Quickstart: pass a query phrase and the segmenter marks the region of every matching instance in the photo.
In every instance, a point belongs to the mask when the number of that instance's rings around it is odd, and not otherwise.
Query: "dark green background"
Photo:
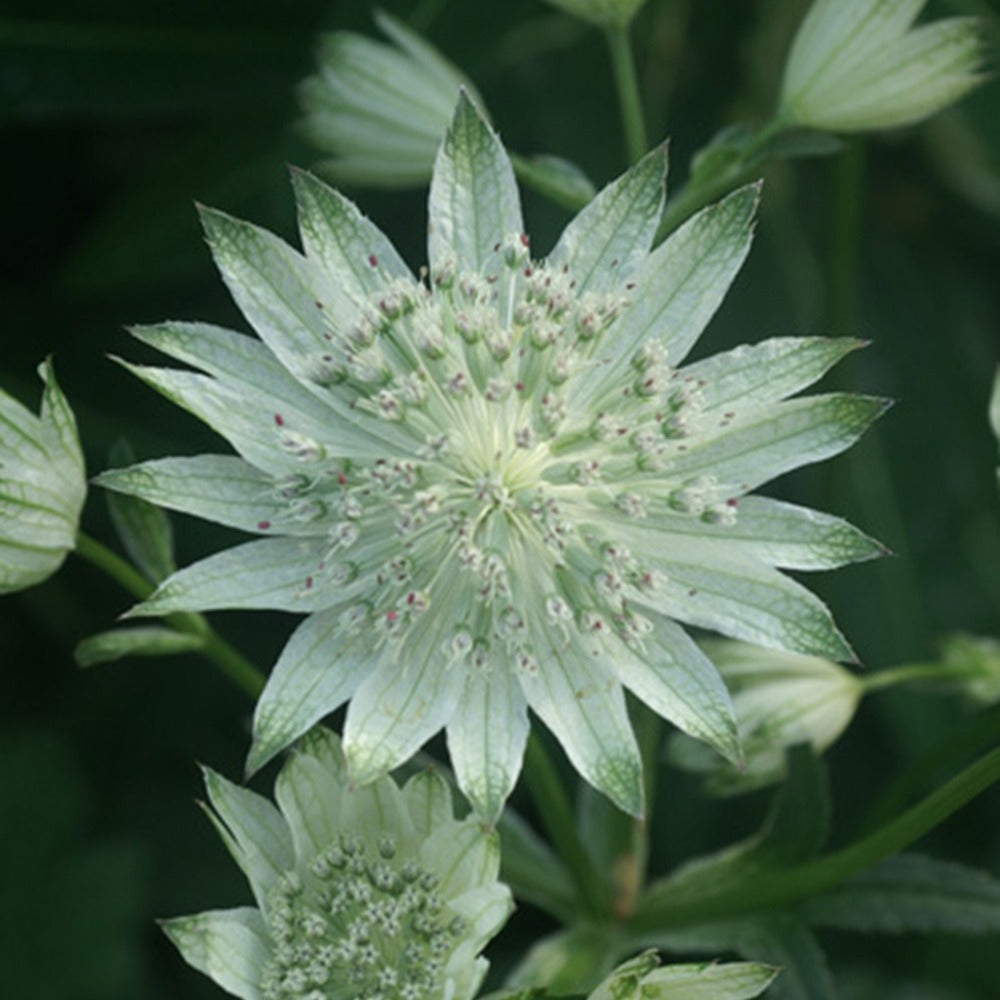
[[[175,317],[243,325],[214,271],[197,226],[193,201],[219,206],[292,237],[294,221],[285,163],[309,165],[315,155],[294,136],[294,84],[310,72],[315,33],[342,26],[373,32],[364,3],[171,0],[5,3],[0,14],[0,344],[0,380],[7,390],[36,405],[35,364],[50,352],[81,424],[90,471],[100,470],[115,439],[125,434],[141,458],[212,449],[213,435],[108,362],[106,354],[148,358],[123,325]],[[957,629],[1000,635],[1000,523],[995,472],[997,449],[984,417],[1000,340],[1000,85],[993,82],[953,111],[918,129],[850,144],[840,157],[770,169],[755,251],[697,353],[784,333],[853,332],[873,342],[826,383],[892,396],[898,404],[852,454],[785,479],[770,491],[847,516],[891,546],[896,557],[809,579],[833,609],[866,665],[877,667],[933,656],[940,637]],[[127,662],[79,673],[71,663],[74,644],[111,622],[130,602],[118,588],[72,557],[56,580],[0,603],[0,989],[18,1000],[106,1000],[216,997],[214,988],[183,965],[153,926],[152,918],[245,901],[238,874],[197,809],[197,760],[236,776],[247,745],[250,704],[196,657]],[[383,6],[414,23],[475,79],[506,142],[522,153],[550,152],[576,160],[600,184],[623,168],[619,125],[602,39],[535,0],[396,0]],[[764,119],[774,100],[784,46],[804,5],[800,0],[650,0],[636,32],[651,135],[672,137],[672,182],[683,180],[690,156],[722,123]],[[877,694],[830,756],[837,840],[849,838],[894,772],[959,730],[972,715],[959,701],[932,691]],[[847,997],[996,998],[1000,993],[995,941],[824,937]],[[752,830],[766,799],[707,804],[689,779],[666,773],[653,857],[659,868]],[[920,846],[1000,874],[1000,794],[992,790]],[[423,261],[425,193],[352,192],[415,266]],[[271,661],[293,625],[285,616],[217,615],[219,628],[264,667]],[[524,200],[534,247],[544,252],[567,216],[529,193]],[[525,909],[493,950],[500,968],[548,926]],[[203,524],[175,519],[181,563],[229,543]],[[84,513],[88,532],[112,540],[103,498],[96,490]],[[996,18],[1000,3],[931,3],[931,12],[973,11]],[[911,980],[939,984],[941,992],[890,992]]]

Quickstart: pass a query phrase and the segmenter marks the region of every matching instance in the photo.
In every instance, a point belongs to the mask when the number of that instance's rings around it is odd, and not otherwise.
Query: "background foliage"
[[[122,434],[141,458],[209,449],[211,434],[105,359],[106,353],[146,359],[122,324],[196,318],[241,325],[202,244],[192,201],[206,202],[293,237],[292,199],[284,164],[308,165],[316,156],[295,135],[294,85],[311,71],[315,33],[332,27],[372,32],[366,6],[350,0],[242,1],[134,0],[19,1],[0,14],[0,174],[6,238],[0,246],[0,380],[24,401],[38,397],[33,367],[50,352],[82,428],[89,470],[97,472]],[[852,333],[873,341],[826,383],[894,397],[898,403],[855,450],[824,467],[787,476],[772,493],[841,514],[890,545],[896,557],[811,581],[870,668],[929,658],[950,631],[1000,634],[1000,536],[995,447],[984,418],[1000,335],[1000,87],[992,84],[926,126],[884,139],[854,140],[835,158],[784,165],[769,172],[755,251],[701,345],[702,354],[783,333]],[[247,742],[249,705],[194,655],[77,671],[72,647],[125,609],[130,600],[86,566],[72,560],[64,572],[41,588],[5,599],[0,620],[0,844],[4,865],[0,960],[12,996],[72,1000],[216,996],[215,987],[181,964],[152,924],[153,917],[242,901],[244,888],[191,801],[200,793],[195,758],[238,774]],[[550,152],[575,160],[600,185],[624,167],[615,101],[602,38],[534,0],[482,4],[461,0],[391,0],[383,6],[424,32],[475,80],[506,143],[521,153]],[[806,3],[794,0],[650,0],[635,30],[651,136],[671,136],[672,181],[682,181],[691,155],[723,123],[767,117],[785,48]],[[892,777],[964,729],[972,711],[953,697],[909,688],[873,696],[830,757],[836,843],[863,829]],[[1000,995],[1000,973],[989,940],[864,938],[824,936],[845,996],[986,1000]],[[750,832],[764,811],[765,796],[713,803],[699,797],[693,780],[667,768],[656,823],[653,871]],[[920,847],[1000,873],[1000,793],[985,794]],[[351,192],[411,261],[423,261],[424,193]],[[283,616],[218,615],[219,629],[266,667],[292,628]],[[529,911],[491,949],[499,972],[549,926]],[[180,563],[219,548],[217,530],[181,517],[174,519]],[[535,249],[549,246],[567,216],[533,194],[524,197]],[[1000,2],[941,0],[928,13],[974,12],[991,19],[995,39]],[[92,534],[112,537],[104,498],[95,490],[83,519]],[[925,791],[937,776],[929,767],[912,790]]]

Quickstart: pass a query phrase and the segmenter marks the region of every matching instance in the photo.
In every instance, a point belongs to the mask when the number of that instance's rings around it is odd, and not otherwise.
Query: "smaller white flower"
[[[978,22],[971,18],[953,18],[914,28],[912,24],[927,0],[816,0],[799,28],[787,62],[781,96],[779,117],[789,124],[838,132],[858,131],[898,127],[919,121],[961,98],[980,81],[983,50]]]
[[[489,965],[479,953],[507,919],[512,907],[509,889],[498,881],[499,841],[472,819],[457,821],[453,816],[450,790],[444,779],[431,771],[415,775],[401,789],[387,776],[359,790],[348,785],[339,739],[321,727],[305,738],[283,767],[275,784],[276,805],[206,769],[209,817],[250,884],[258,906],[219,910],[164,921],[164,930],[187,961],[233,996],[251,1000],[468,1000],[475,994]]]
[[[645,0],[548,0],[548,2],[580,18],[598,26],[621,25],[627,24],[632,20],[639,8],[644,5]]]
[[[373,15],[377,25],[393,44],[387,44],[350,32],[339,32],[322,37],[318,56],[320,73],[306,80],[300,88],[300,103],[306,115],[300,125],[306,138],[320,150],[334,155],[316,165],[317,171],[337,183],[390,187],[422,186],[429,180],[437,151],[451,121],[459,91],[463,88],[480,110],[485,107],[470,81],[425,40],[383,11]]]
[[[74,548],[79,518],[86,492],[84,463],[73,413],[56,382],[51,362],[46,360],[38,370],[45,385],[39,417],[0,389],[0,594],[22,590],[43,581],[56,572],[68,552]]]
[[[704,745],[679,735],[671,743],[671,756],[675,763],[688,770],[705,773],[709,790],[717,794],[734,794],[771,784],[785,775],[785,751],[796,744],[809,743],[820,754],[838,739],[852,719],[864,690],[863,682],[840,665],[823,658],[766,649],[745,642],[707,639],[699,644],[716,665],[730,691],[745,758],[740,766],[728,762]]]

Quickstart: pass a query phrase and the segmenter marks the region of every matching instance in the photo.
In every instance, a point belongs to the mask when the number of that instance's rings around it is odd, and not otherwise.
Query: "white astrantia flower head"
[[[786,750],[798,744],[809,743],[818,754],[824,752],[841,736],[853,717],[865,688],[861,680],[838,664],[822,658],[768,649],[744,642],[728,640],[706,640],[699,643],[720,672],[732,696],[744,756],[737,767],[704,750],[704,746],[680,735],[673,739],[669,752],[675,764],[706,776],[706,788],[717,794],[738,794],[782,780],[786,774]]]
[[[647,0],[548,0],[549,3],[599,27],[628,24]]]
[[[40,416],[36,416],[8,394],[0,390],[0,594],[21,590],[42,582],[56,572],[69,552],[75,547],[80,514],[87,491],[84,463],[74,416],[57,383],[51,361],[44,362],[38,370],[44,385]]]
[[[385,12],[374,12],[375,22],[392,44],[386,44],[352,32],[338,32],[322,37],[318,54],[319,72],[305,81],[299,89],[299,100],[305,115],[300,124],[301,132],[315,147],[333,157],[318,163],[315,170],[335,183],[385,187],[421,186],[429,180],[436,153],[449,124],[460,89],[464,88],[481,110],[485,107],[470,81],[419,34]]]
[[[448,783],[433,771],[416,774],[401,788],[387,776],[360,790],[349,785],[338,737],[319,727],[301,742],[277,777],[274,804],[206,769],[209,817],[250,884],[257,906],[199,913],[162,922],[164,930],[188,962],[234,996],[251,1000],[467,1000],[475,995],[489,965],[479,954],[504,923],[512,910],[510,890],[497,880],[500,859],[497,833],[485,831],[475,819],[455,820]]]
[[[839,132],[848,132],[899,127],[924,119],[963,96],[982,79],[983,45],[979,24],[975,18],[953,18],[914,28],[913,23],[927,0],[815,0],[797,33],[785,69],[778,115],[788,124]]]
[[[203,214],[209,241],[230,291],[261,340],[203,324],[171,323],[134,330],[140,339],[205,372],[130,366],[135,373],[218,430],[240,454],[163,459],[103,474],[103,485],[257,534],[257,539],[197,563],[170,577],[134,615],[233,607],[283,609],[309,615],[289,640],[258,703],[248,767],[255,770],[345,701],[344,748],[353,781],[366,783],[407,759],[443,727],[459,785],[483,819],[494,820],[518,778],[528,731],[528,706],[552,730],[581,774],[628,812],[643,811],[640,757],[626,711],[625,688],[682,729],[735,759],[740,753],[730,699],[716,669],[683,630],[682,622],[781,648],[847,660],[852,654],[822,603],[775,568],[822,569],[879,554],[878,545],[839,519],[748,493],[777,475],[848,448],[885,406],[882,400],[838,393],[791,399],[860,342],[817,338],[774,339],[681,366],[748,253],[758,190],[752,185],[699,213],[651,253],[664,197],[664,153],[656,150],[597,196],[568,226],[544,261],[532,257],[510,164],[499,140],[464,97],[436,162],[430,197],[429,269],[415,278],[384,236],[346,199],[307,174],[295,173],[304,256],[265,231],[210,210]]]

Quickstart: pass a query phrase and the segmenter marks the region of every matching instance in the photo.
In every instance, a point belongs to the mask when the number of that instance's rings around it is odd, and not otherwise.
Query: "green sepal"
[[[96,634],[81,641],[74,650],[74,659],[79,667],[84,668],[98,664],[118,660],[128,656],[141,656],[150,657],[171,655],[203,649],[205,642],[204,636],[174,630],[170,628],[152,626],[116,629]]]
[[[109,492],[105,495],[107,506],[114,527],[125,550],[132,561],[152,583],[157,584],[177,570],[174,557],[172,527],[165,513],[158,507],[138,497]],[[135,455],[126,439],[120,437],[109,452],[108,461],[112,467],[128,466],[135,462]]]

